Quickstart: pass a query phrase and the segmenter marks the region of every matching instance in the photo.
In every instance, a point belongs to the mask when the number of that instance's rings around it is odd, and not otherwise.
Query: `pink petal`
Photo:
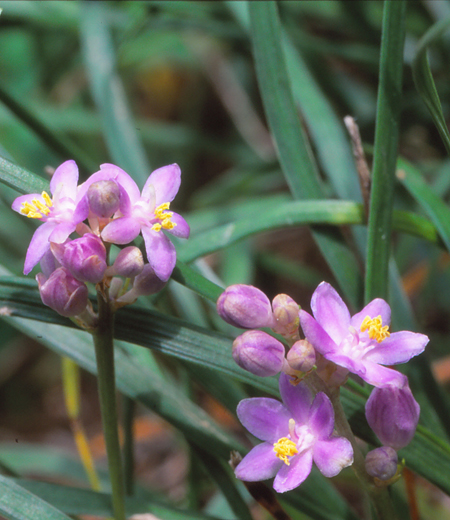
[[[312,296],[311,307],[314,317],[333,340],[338,344],[348,333],[350,322],[350,314],[347,307],[339,295],[331,285],[323,281],[317,288]]]
[[[168,238],[161,231],[157,232],[148,227],[142,227],[142,233],[145,242],[147,257],[148,261],[158,277],[163,281],[167,281],[169,278],[176,264],[176,252],[175,248]]]
[[[251,398],[240,401],[237,408],[237,414],[239,419],[245,428],[253,435],[261,440],[269,442],[273,444],[283,437],[289,435],[289,420],[292,416],[289,410],[280,402],[274,399],[268,398]]]
[[[81,222],[87,218],[89,213],[89,206],[88,201],[86,197],[83,197],[77,204],[74,211],[72,218],[72,222],[76,224]]]
[[[22,214],[21,212],[22,206],[22,204],[28,202],[31,204],[33,199],[37,199],[44,203],[46,202],[42,198],[41,194],[33,193],[34,194],[30,194],[22,195],[16,198],[13,202],[11,207],[15,211]],[[36,219],[39,220],[41,219]]]
[[[364,375],[358,374],[365,381],[373,386],[380,387],[391,385],[394,386],[401,387],[408,383],[406,376],[395,370],[367,361],[364,363],[365,371]]]
[[[174,212],[172,217],[171,221],[177,225],[171,230],[165,230],[169,233],[180,238],[188,238],[190,233],[190,227],[182,216]]]
[[[375,363],[379,363],[385,365],[392,365],[409,361],[413,357],[419,354],[423,351],[429,340],[429,338],[425,335],[408,331],[400,331],[392,334],[367,353],[364,359]]]
[[[46,222],[35,231],[31,240],[26,255],[24,267],[24,274],[27,275],[40,260],[49,248],[50,248],[49,237],[56,225],[56,224],[50,222]]]
[[[139,235],[140,229],[140,225],[136,219],[129,217],[122,217],[111,221],[103,230],[101,234],[102,239],[108,242],[118,244],[126,244],[132,241]]]
[[[78,168],[74,160],[68,160],[60,165],[55,171],[50,182],[50,190],[53,195],[57,194],[58,198],[63,197],[67,197],[75,199],[79,174],[78,173]]]
[[[312,450],[306,450],[306,451],[295,456],[290,459],[290,464],[289,466],[284,463],[276,475],[273,486],[275,490],[280,493],[292,490],[297,487],[307,478],[311,471],[313,458],[312,454]]]
[[[335,343],[320,324],[310,315],[305,311],[301,310],[299,314],[301,326],[306,338],[314,347],[318,352],[324,355],[338,350],[338,344]]]
[[[351,324],[356,330],[360,330],[360,327],[362,322],[366,316],[374,318],[381,315],[382,321],[382,326],[390,325],[391,317],[391,313],[390,306],[382,299],[378,298],[373,300],[367,305],[358,313],[353,316],[351,320]]]
[[[265,480],[273,477],[284,463],[276,456],[272,444],[266,443],[262,443],[253,448],[241,461],[235,470],[236,477],[245,481],[256,481]]]
[[[151,186],[153,184],[156,195],[156,206],[157,206],[165,202],[171,202],[178,192],[181,182],[181,170],[177,164],[167,165],[152,172],[145,184],[142,193],[142,198],[147,199],[150,194]]]
[[[62,243],[68,238],[71,233],[75,231],[76,227],[76,224],[69,222],[63,222],[56,225],[53,231],[50,235],[48,240],[51,242]]]
[[[341,437],[336,437],[326,440],[322,440],[315,443],[314,450],[314,462],[322,474],[326,477],[330,478],[335,476],[344,468],[350,466],[353,462],[353,450],[350,442],[348,439]]]
[[[318,439],[322,439],[330,437],[334,428],[334,411],[330,400],[323,392],[319,392],[315,397],[310,410],[308,423],[311,429]]]
[[[129,174],[119,167],[112,164],[107,163],[100,165],[100,171],[106,174],[108,179],[116,180],[118,183],[124,187],[128,194],[132,203],[136,202],[140,197],[140,192],[138,187],[136,183]]]
[[[290,412],[291,416],[298,424],[305,424],[307,421],[311,405],[313,400],[312,395],[307,386],[302,383],[295,385],[291,383],[291,378],[283,373],[280,375],[279,384],[280,392],[283,402]]]

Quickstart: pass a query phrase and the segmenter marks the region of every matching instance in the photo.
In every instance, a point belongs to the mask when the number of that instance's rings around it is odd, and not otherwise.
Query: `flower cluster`
[[[42,225],[34,233],[27,252],[23,274],[28,274],[39,262],[42,270],[37,276],[41,297],[44,303],[60,314],[67,317],[81,316],[90,309],[86,283],[101,284],[109,290],[109,295],[117,307],[133,302],[138,296],[158,292],[169,279],[176,262],[175,248],[164,232],[183,238],[189,237],[189,226],[181,216],[169,210],[170,204],[178,191],[181,179],[179,166],[175,164],[156,169],[148,178],[141,193],[132,178],[120,168],[111,164],[105,164],[85,182],[78,186],[78,168],[74,161],[68,160],[57,168],[50,182],[50,193],[22,195],[14,200],[12,208],[21,214],[40,221]],[[139,248],[133,245],[121,249],[113,263],[109,265],[110,244],[125,245],[133,241],[141,232],[143,236],[148,263],[146,263]]]
[[[274,487],[276,491],[283,492],[300,485],[310,472],[313,460],[324,476],[334,476],[353,462],[353,451],[349,440],[335,432],[333,406],[328,396],[334,395],[351,374],[375,387],[366,405],[366,417],[370,426],[382,443],[382,447],[367,453],[365,471],[379,481],[391,482],[398,470],[397,451],[410,443],[417,426],[420,409],[411,392],[406,376],[387,366],[406,362],[423,351],[428,341],[428,336],[407,331],[390,332],[390,307],[383,299],[375,299],[353,317],[336,290],[323,281],[314,292],[311,303],[312,315],[303,310],[287,295],[278,295],[272,302],[259,290],[253,286],[237,285],[229,287],[217,301],[218,314],[227,322],[235,326],[248,329],[271,328],[273,333],[283,336],[280,340],[267,332],[259,330],[248,330],[236,338],[233,344],[233,357],[239,366],[258,376],[272,376],[280,372],[280,391],[283,403],[270,399],[260,398],[246,399],[239,404],[237,412],[241,422],[250,432],[264,442],[252,449],[235,469],[237,478],[250,481],[267,479],[275,476]],[[312,389],[323,388],[313,399],[308,384]],[[301,329],[306,338],[300,340]]]

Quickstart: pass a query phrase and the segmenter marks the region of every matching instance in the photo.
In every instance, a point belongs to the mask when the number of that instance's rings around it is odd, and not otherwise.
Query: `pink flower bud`
[[[365,463],[365,467],[368,474],[381,480],[389,480],[396,474],[397,470],[398,459],[397,452],[392,448],[387,446],[383,446],[370,451],[366,456]]]
[[[217,301],[217,311],[221,318],[228,323],[237,327],[249,329],[263,327],[271,327],[274,323],[270,301],[264,293],[258,289],[252,286],[238,284],[228,287],[222,294]]]
[[[86,194],[91,212],[97,216],[103,218],[109,218],[119,209],[120,203],[120,189],[117,183],[111,180],[100,180],[90,185]]]
[[[283,336],[288,338],[298,334],[299,322],[299,306],[292,298],[285,294],[279,294],[272,300],[273,316],[275,320],[275,325],[272,329]]]
[[[303,372],[307,372],[311,370],[314,366],[316,361],[316,356],[314,347],[306,340],[300,340],[294,343],[294,344],[288,352],[286,358],[289,365],[292,369]]]
[[[86,308],[88,301],[88,291],[86,285],[73,277],[71,273],[65,267],[60,267],[53,272],[48,279],[41,273],[36,276],[42,301],[43,303],[51,308],[61,315],[67,317],[75,316],[81,314]]]
[[[418,422],[420,411],[420,407],[414,398],[408,385],[406,377],[403,387],[390,386],[374,388],[366,404],[365,410],[368,423],[383,445],[391,447],[398,450],[406,446],[413,438]]]
[[[232,354],[235,361],[240,367],[256,375],[263,377],[271,376],[280,372],[282,368],[285,356],[285,349],[283,344],[265,332],[255,330],[251,330],[244,333],[236,338],[233,343]]]
[[[107,267],[106,260],[106,250],[100,238],[93,234],[88,233],[79,238],[62,244],[51,243],[51,250],[60,264],[70,270],[73,276],[79,280],[85,282],[97,283],[102,280]]]
[[[143,256],[139,248],[135,246],[128,246],[120,251],[113,264],[108,270],[107,274],[110,276],[118,275],[127,278],[133,278],[141,273],[144,267],[144,261]]]

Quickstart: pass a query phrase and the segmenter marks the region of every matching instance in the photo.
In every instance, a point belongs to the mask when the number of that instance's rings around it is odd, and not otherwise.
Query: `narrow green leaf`
[[[413,78],[417,89],[429,111],[437,128],[448,153],[450,154],[450,134],[448,130],[447,123],[443,113],[441,104],[431,71],[428,58],[427,51],[428,46],[444,32],[448,27],[450,23],[450,18],[446,18],[433,25],[422,37],[418,43],[416,53],[412,65]]]
[[[83,51],[94,99],[102,117],[104,132],[110,154],[114,162],[127,171],[137,182],[143,185],[151,171],[147,158],[138,137],[122,83],[115,69],[115,50],[110,32],[108,12],[109,5],[99,2],[87,2],[82,5],[83,9],[81,23]]]
[[[0,513],[9,520],[70,520],[70,518],[60,511],[37,496],[22,487],[9,478],[0,475]]]
[[[292,193],[297,198],[319,198],[322,192],[318,175],[318,170],[313,157],[311,149],[299,119],[294,101],[283,49],[280,40],[282,33],[276,3],[272,1],[264,2],[248,2],[251,25],[251,32],[259,84],[269,124],[276,142],[279,159]]]
[[[105,493],[100,493],[92,491],[88,489],[84,489],[43,482],[20,479],[15,482],[20,486],[70,515],[90,515],[108,517],[112,516],[111,500],[111,496]],[[128,515],[148,513],[162,520],[187,520],[191,519],[208,520],[214,520],[214,517],[200,513],[175,509],[160,503],[155,500],[148,500],[142,497],[130,498],[125,498],[127,513]],[[31,515],[26,520],[33,520],[39,518]],[[64,516],[65,519],[69,518]]]
[[[388,288],[388,269],[390,250],[395,174],[397,155],[399,123],[402,89],[403,54],[405,32],[405,22],[406,2],[402,0],[392,1],[386,0],[384,4],[380,66],[380,76],[378,92],[376,127],[368,232],[368,241],[365,286],[365,299],[367,303],[378,296],[387,300]]]
[[[5,104],[8,108],[40,138],[46,145],[60,156],[62,160],[74,159],[85,172],[92,172],[96,171],[97,167],[89,157],[72,142],[54,131],[39,118],[35,116],[31,110],[22,103],[18,101],[8,92],[2,87],[0,87],[0,101]]]
[[[356,202],[333,200],[313,200],[309,201],[297,201],[287,202],[279,206],[267,209],[258,219],[252,218],[247,218],[226,224],[195,235],[178,247],[178,257],[184,262],[190,262],[195,259],[228,246],[237,241],[259,233],[287,227],[312,224],[349,225],[363,225],[365,221],[362,205]],[[440,239],[433,225],[425,219],[412,213],[401,211],[395,211],[393,217],[393,226],[395,230],[410,233],[434,243],[440,243]],[[332,240],[336,237],[332,232],[328,240]],[[326,231],[322,231],[322,236],[326,238]]]
[[[26,170],[2,157],[0,157],[0,181],[6,185],[15,189],[21,194],[36,193],[40,193],[43,191],[49,191],[49,182],[38,176]]]
[[[441,237],[448,251],[450,251],[450,210],[446,204],[433,190],[424,180],[419,170],[400,157],[397,164],[398,168],[397,178],[405,187],[408,191],[419,204],[427,214],[435,226]]]

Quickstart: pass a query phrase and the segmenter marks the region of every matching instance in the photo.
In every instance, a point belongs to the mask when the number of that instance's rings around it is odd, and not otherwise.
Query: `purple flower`
[[[61,315],[67,317],[75,316],[80,314],[85,310],[88,303],[88,291],[86,285],[82,282],[74,278],[72,274],[65,267],[58,267],[48,278],[40,272],[36,277],[38,282],[41,298],[44,304],[51,308]]]
[[[398,450],[406,446],[412,440],[418,423],[420,412],[420,407],[414,398],[406,380],[405,384],[401,387],[391,386],[373,389],[372,393],[366,403],[365,410],[368,423],[384,446],[388,446]]]
[[[181,180],[181,172],[179,166],[174,164],[157,169],[150,175],[145,184],[141,194],[136,184],[130,176],[120,168],[111,164],[102,164],[99,172],[92,175],[80,188],[81,194],[85,193],[92,184],[101,181],[115,181],[120,189],[120,200],[119,209],[112,221],[106,225],[101,234],[102,239],[108,242],[119,244],[127,244],[136,238],[141,231],[144,238],[148,260],[157,276],[163,281],[167,281],[171,274],[176,262],[176,251],[170,240],[165,236],[164,231],[181,238],[188,238],[190,229],[186,222],[180,215],[169,210],[170,204],[178,191]]]
[[[44,223],[35,232],[31,240],[26,256],[24,268],[24,274],[28,274],[43,256],[50,246],[50,242],[63,243],[76,228],[77,224],[83,221],[88,215],[88,205],[86,199],[77,192],[78,170],[76,163],[71,159],[60,165],[56,170],[50,182],[51,198],[47,193],[23,195],[15,199],[12,205],[12,209],[30,218],[37,219]]]
[[[220,296],[217,301],[217,310],[222,319],[233,326],[250,329],[264,327],[270,327],[275,325],[270,301],[264,293],[254,286],[240,284],[236,284],[228,287]]]
[[[351,317],[347,307],[338,294],[328,283],[322,282],[313,294],[311,305],[314,318],[305,311],[300,310],[300,322],[307,339],[324,358],[348,370],[374,386],[383,386],[387,385],[404,386],[405,376],[396,371],[381,365],[391,365],[406,362],[423,351],[429,340],[426,335],[405,331],[390,333],[388,329],[390,322],[390,307],[383,299],[375,299],[364,307],[362,311]]]
[[[318,393],[313,400],[311,393],[303,382],[293,386],[288,375],[280,374],[280,391],[283,402],[268,398],[258,398],[246,399],[240,402],[237,409],[237,414],[241,422],[251,434],[264,441],[255,447],[247,454],[236,468],[235,473],[238,478],[245,481],[258,481],[275,477],[274,488],[277,492],[289,491],[300,485],[310,473],[313,460],[324,476],[333,477],[353,462],[353,451],[350,443],[346,438],[333,436],[334,412],[329,398],[323,393]]]
[[[283,366],[285,357],[285,348],[283,344],[265,332],[256,330],[250,330],[237,337],[234,341],[232,353],[234,361],[242,368],[254,374],[262,377],[266,377],[274,375],[280,372]]]
[[[382,446],[371,451],[366,455],[365,462],[365,467],[368,474],[381,480],[385,481],[391,479],[397,473],[398,461],[398,456],[396,451],[392,447]]]
[[[87,233],[81,237],[62,244],[51,243],[51,249],[55,257],[61,265],[68,269],[74,277],[81,281],[86,282],[97,283],[102,280],[107,267],[106,260],[106,249],[99,237],[91,233]]]

